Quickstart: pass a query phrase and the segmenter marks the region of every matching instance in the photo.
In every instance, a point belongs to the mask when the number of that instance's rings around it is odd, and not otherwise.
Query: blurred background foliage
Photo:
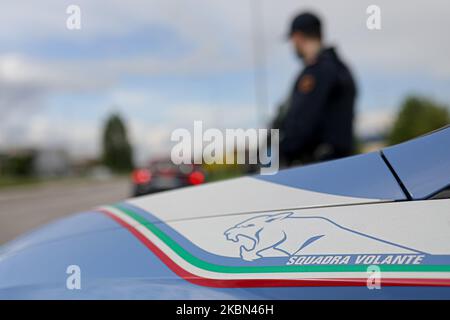
[[[124,122],[119,114],[112,114],[107,120],[105,125],[103,137],[103,153],[102,157],[104,165],[109,168],[112,172],[119,173],[126,173],[131,171],[133,167],[133,159],[132,155],[133,153],[131,145],[128,139],[127,130]]]
[[[387,139],[387,143],[390,145],[397,144],[409,140],[447,125],[450,123],[448,107],[440,104],[428,98],[416,96],[409,96],[404,101],[400,107],[391,131]]]

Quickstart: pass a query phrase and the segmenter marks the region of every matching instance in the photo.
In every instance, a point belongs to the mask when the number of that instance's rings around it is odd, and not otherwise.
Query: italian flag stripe
[[[297,266],[293,265],[285,266],[228,266],[212,264],[193,256],[166,234],[159,229],[156,224],[151,223],[129,209],[116,207],[105,207],[98,210],[112,219],[128,230],[176,274],[186,280],[198,285],[213,287],[275,287],[298,286],[367,286],[366,266],[360,265],[351,265]],[[428,265],[388,265],[382,266],[383,276],[381,280],[382,285],[391,286],[450,286],[450,279],[446,278],[450,270],[450,266]]]

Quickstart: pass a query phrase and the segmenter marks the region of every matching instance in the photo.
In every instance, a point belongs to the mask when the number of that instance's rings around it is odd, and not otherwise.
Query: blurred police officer
[[[285,165],[291,165],[297,162],[304,163],[328,160],[351,155],[353,151],[353,119],[356,90],[355,84],[350,71],[340,59],[333,48],[324,48],[322,40],[322,32],[321,23],[318,17],[311,13],[302,13],[293,20],[290,31],[289,36],[297,54],[304,64],[304,69],[296,80],[288,101],[282,106],[273,126],[280,129],[280,156]]]

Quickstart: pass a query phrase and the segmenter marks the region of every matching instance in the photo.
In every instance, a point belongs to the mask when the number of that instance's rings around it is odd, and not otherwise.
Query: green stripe
[[[367,265],[319,265],[297,266],[293,265],[277,266],[226,266],[209,263],[192,255],[166,234],[158,228],[155,224],[151,223],[133,211],[127,208],[120,207],[120,205],[113,205],[114,208],[119,210],[133,219],[145,227],[168,246],[183,259],[189,263],[199,268],[209,271],[223,273],[274,273],[307,272],[367,272]],[[450,272],[450,265],[379,265],[382,272]]]

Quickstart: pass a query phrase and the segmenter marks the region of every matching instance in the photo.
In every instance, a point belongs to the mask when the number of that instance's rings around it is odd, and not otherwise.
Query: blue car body
[[[109,207],[98,208],[54,222],[4,245],[0,250],[0,299],[450,299],[450,199],[431,200],[450,185],[450,127],[430,134],[381,151],[309,166],[283,170],[274,175],[256,176],[183,189],[126,201]],[[68,289],[68,266],[79,266],[81,289]],[[381,288],[368,288],[369,266],[378,265],[381,276]],[[310,236],[300,239],[306,231],[318,229]],[[335,258],[335,262],[323,263],[329,255]],[[309,259],[314,262],[308,265],[295,263]],[[366,258],[372,261],[362,265],[357,261]],[[284,236],[277,239],[280,227]],[[263,226],[253,233],[256,224]]]

